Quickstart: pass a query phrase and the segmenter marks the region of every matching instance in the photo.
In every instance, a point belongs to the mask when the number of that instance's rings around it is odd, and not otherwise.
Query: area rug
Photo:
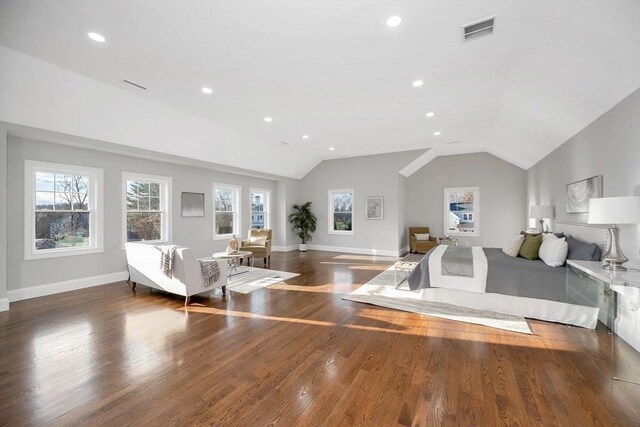
[[[227,290],[244,294],[248,294],[255,291],[272,285],[297,276],[300,274],[275,270],[243,266],[239,266],[236,270],[233,271],[227,285]]]
[[[389,308],[457,321],[476,324],[504,330],[527,334],[532,334],[526,320],[522,317],[468,308],[444,303],[425,301],[420,298],[420,291],[410,291],[404,273],[398,273],[398,282],[403,280],[397,288],[394,283],[394,266],[390,267],[350,294],[343,297],[343,299]]]

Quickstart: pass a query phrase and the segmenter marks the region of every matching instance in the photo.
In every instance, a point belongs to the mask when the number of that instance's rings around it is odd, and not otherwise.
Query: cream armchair
[[[240,242],[240,249],[243,250],[252,252],[254,258],[263,258],[265,267],[270,266],[270,262],[272,238],[272,229],[250,229],[248,233],[248,239]]]
[[[427,252],[434,247],[438,245],[437,239],[430,235],[428,240],[418,240],[415,234],[426,234],[430,233],[429,227],[409,227],[408,229],[409,233],[410,253]]]

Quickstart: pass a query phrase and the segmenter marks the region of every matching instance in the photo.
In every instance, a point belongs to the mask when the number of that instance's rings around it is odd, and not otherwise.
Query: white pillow
[[[266,237],[251,237],[249,240],[250,244],[255,245],[265,245],[266,241]]]
[[[519,235],[505,245],[502,252],[511,257],[517,257],[520,249],[525,239],[525,235]]]
[[[421,241],[428,241],[430,237],[430,233],[422,234],[414,233],[416,240]]]
[[[548,266],[557,267],[564,265],[568,254],[568,244],[564,238],[558,238],[554,235],[550,234],[551,237],[544,238],[539,250],[539,258],[543,260]]]

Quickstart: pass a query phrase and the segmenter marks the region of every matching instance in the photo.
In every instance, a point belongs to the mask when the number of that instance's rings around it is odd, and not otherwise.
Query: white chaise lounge
[[[185,305],[187,305],[192,295],[208,292],[220,287],[225,295],[228,276],[228,267],[226,262],[220,262],[220,278],[210,286],[206,287],[202,274],[200,264],[189,248],[178,248],[175,253],[172,277],[165,275],[160,268],[161,250],[159,245],[140,243],[126,243],[125,247],[130,279],[134,289],[137,284],[148,286],[185,297]]]

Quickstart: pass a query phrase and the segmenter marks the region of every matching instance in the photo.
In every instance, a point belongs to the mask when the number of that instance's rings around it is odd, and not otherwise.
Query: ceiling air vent
[[[464,41],[466,41],[482,37],[493,34],[494,30],[495,20],[495,16],[487,18],[467,24],[462,27],[463,31],[463,37]]]
[[[147,88],[141,85],[126,79],[123,79],[122,82],[126,84],[130,85],[142,90],[147,90]]]

